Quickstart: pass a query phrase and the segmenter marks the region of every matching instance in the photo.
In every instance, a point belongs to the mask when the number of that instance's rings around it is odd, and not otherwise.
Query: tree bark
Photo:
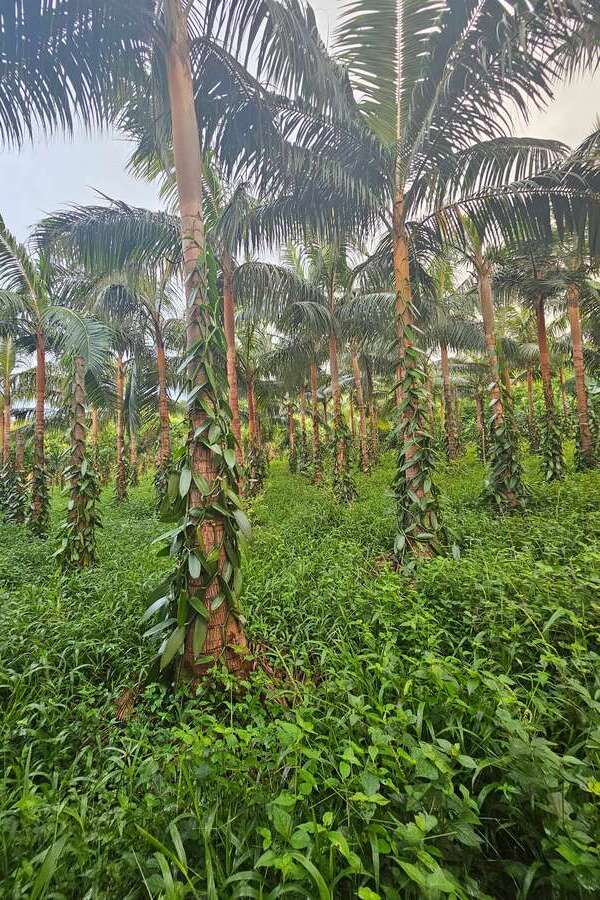
[[[442,378],[443,398],[445,415],[444,418],[448,457],[451,460],[457,458],[458,454],[458,446],[457,433],[455,425],[455,417],[452,405],[452,393],[450,372],[448,356],[448,349],[446,343],[440,343],[440,351]]]
[[[365,357],[365,368],[367,381],[368,395],[369,431],[370,453],[372,461],[377,461],[379,453],[377,412],[372,374],[368,357]]]
[[[351,359],[354,383],[355,387],[359,417],[359,441],[360,463],[361,472],[369,472],[369,456],[368,452],[366,418],[364,394],[358,356],[355,346],[351,346]]]
[[[122,501],[126,499],[127,493],[125,455],[125,435],[124,412],[124,382],[125,378],[124,369],[124,362],[121,354],[118,354],[116,362],[116,465],[117,469],[116,476],[116,494],[117,500]]]
[[[295,427],[292,403],[288,401],[287,406],[287,417],[288,441],[290,456],[293,457],[296,452],[296,431]]]
[[[550,414],[555,414],[555,405],[552,384],[552,377],[545,319],[544,301],[543,297],[539,297],[536,301],[536,305],[535,309],[536,315],[537,334],[540,359],[540,367],[546,411]]]
[[[2,449],[3,464],[6,466],[9,462],[10,450],[11,411],[11,389],[10,374],[7,374],[4,389],[4,407],[3,411],[4,423],[4,427]]]
[[[24,455],[25,451],[23,434],[20,428],[15,429],[15,471],[20,474],[24,468]]]
[[[558,373],[560,389],[562,408],[563,416],[565,419],[569,419],[569,414],[568,405],[565,386],[564,371],[562,366],[558,366]]]
[[[94,454],[95,456],[98,450],[99,432],[99,417],[97,408],[93,405],[91,408],[91,424],[90,439]]]
[[[483,400],[481,395],[478,391],[475,395],[476,425],[479,437],[481,457],[484,462],[487,454],[484,415],[484,409]]]
[[[528,366],[526,371],[527,389],[527,404],[528,426],[530,442],[532,442],[534,433],[535,423],[534,401],[533,390],[533,372],[531,366]]]
[[[36,336],[36,399],[34,433],[34,453],[33,458],[34,468],[43,473],[45,469],[44,440],[45,434],[45,412],[46,370],[45,336],[42,331],[37,331]],[[35,478],[34,477],[32,489],[31,525],[35,528],[42,521],[46,514],[45,501],[36,488]]]
[[[164,342],[160,328],[157,323],[155,327],[155,339],[157,358],[158,396],[159,419],[160,429],[158,463],[160,467],[170,460],[171,454],[170,429],[167,382],[167,366]]]
[[[232,414],[231,427],[236,440],[236,457],[239,465],[243,465],[243,453],[241,439],[241,424],[237,376],[235,336],[235,306],[233,261],[229,253],[225,252],[222,256],[223,284],[223,305],[224,327],[226,346],[226,360],[229,397],[229,404]]]
[[[178,191],[185,279],[187,331],[187,347],[190,352],[208,332],[208,312],[206,304],[206,283],[204,269],[205,240],[202,201],[202,164],[198,125],[196,114],[190,56],[190,47],[186,18],[180,0],[167,0],[166,9],[169,41],[166,56],[167,78],[171,112],[174,162]],[[220,591],[216,577],[203,592],[209,618],[203,653],[216,659],[223,659],[230,671],[241,672],[246,666],[243,653],[236,652],[236,648],[246,650],[246,641],[240,621],[230,613],[226,601],[213,611],[210,604]],[[206,422],[206,415],[198,402],[194,402],[190,412],[191,471],[202,476],[212,484],[218,472],[210,451],[193,434]],[[208,554],[215,547],[220,548],[220,570],[225,566],[226,556],[223,544],[224,527],[221,521],[211,517],[204,520],[201,529],[204,546]],[[201,675],[207,667],[196,665],[193,649],[195,618],[191,619],[186,630],[183,666],[191,675]],[[190,502],[192,507],[206,506],[205,498],[192,480]],[[202,590],[200,581],[189,577],[187,585],[190,594],[197,594]],[[197,386],[204,385],[205,373],[201,370],[193,375]]]
[[[352,439],[353,446],[357,445],[356,444],[356,438],[357,438],[354,412],[354,408],[353,391],[349,390],[348,394],[349,402],[349,414],[350,428]]]
[[[341,437],[342,423],[341,400],[341,394],[339,380],[339,371],[337,345],[337,337],[332,328],[329,335],[329,351],[330,371],[333,406],[333,425],[334,433],[337,439],[336,446],[337,467],[339,472],[343,472],[345,468],[346,458],[346,451],[345,440]],[[330,300],[330,310],[334,302]]]
[[[313,460],[314,469],[313,476],[314,483],[319,483],[322,479],[320,456],[320,440],[319,423],[318,400],[318,387],[317,368],[316,363],[311,362],[310,367],[311,402],[312,414],[312,438]]]
[[[492,401],[493,419],[496,426],[501,426],[504,421],[504,410],[500,387],[500,375],[496,345],[495,318],[492,295],[491,280],[491,267],[478,252],[475,257],[475,263],[477,271],[481,314],[483,322],[485,347],[488,366],[490,370],[491,380],[490,392]]]
[[[593,444],[589,418],[588,395],[585,377],[582,331],[579,301],[579,291],[576,285],[569,285],[567,292],[567,301],[572,347],[572,354],[575,379],[576,402],[581,455],[589,466],[593,461]]]

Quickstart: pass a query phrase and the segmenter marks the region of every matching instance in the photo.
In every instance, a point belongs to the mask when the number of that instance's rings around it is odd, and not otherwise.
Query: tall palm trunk
[[[452,405],[452,392],[448,353],[448,349],[446,343],[440,343],[440,354],[442,377],[443,398],[445,415],[444,419],[445,425],[445,433],[448,458],[452,460],[458,457],[458,442],[454,411]]]
[[[24,468],[24,455],[25,451],[24,442],[24,438],[21,429],[17,428],[15,432],[15,470],[18,474],[22,472]]]
[[[558,371],[559,383],[561,399],[563,419],[568,420],[569,416],[569,412],[566,391],[564,375],[564,371],[562,365],[558,365]]]
[[[342,418],[338,355],[337,336],[332,326],[329,335],[329,355],[333,410],[333,431],[335,460],[334,461],[334,491],[343,499],[350,499],[353,491],[347,470],[347,461],[348,453],[346,432]],[[333,291],[331,291],[330,302],[330,311],[332,315],[335,309]]]
[[[478,454],[481,460],[485,462],[487,453],[484,414],[484,409],[483,398],[478,390],[475,395],[476,425],[479,439],[478,446]]]
[[[248,410],[248,435],[250,444],[258,444],[258,428],[256,402],[254,379],[252,375],[248,375],[246,383]]]
[[[351,348],[351,361],[357,401],[357,405],[359,417],[359,438],[360,468],[362,472],[369,472],[369,458],[367,438],[367,433],[365,401],[358,355],[356,347],[352,343]]]
[[[167,367],[164,341],[160,327],[156,323],[155,330],[155,339],[157,358],[158,400],[159,422],[160,428],[158,461],[159,467],[169,463],[171,456],[170,425],[168,401],[167,380]]]
[[[187,348],[190,353],[209,332],[209,312],[206,295],[205,240],[202,199],[202,161],[190,59],[190,48],[186,17],[180,0],[166,0],[168,42],[166,65],[171,114],[174,162],[178,192],[184,266],[187,315]],[[187,593],[191,596],[201,593],[207,610],[208,620],[202,653],[216,660],[221,658],[230,670],[238,672],[245,668],[244,654],[236,652],[236,648],[246,649],[246,640],[239,619],[231,611],[228,602],[212,603],[221,590],[216,575],[208,585],[188,573],[186,580]],[[199,389],[191,405],[189,442],[192,474],[200,476],[210,484],[214,483],[219,473],[218,463],[212,452],[196,435],[201,432],[207,420],[207,414],[198,401],[207,381],[204,368],[195,361],[190,366],[190,377]],[[200,527],[204,548],[200,548],[195,528],[188,529],[187,540],[208,556],[214,548],[219,554],[218,570],[223,571],[227,560],[224,544],[224,521],[213,515],[204,518]],[[205,672],[206,665],[197,666],[194,645],[196,616],[194,612],[187,621],[185,633],[183,668],[193,675]],[[204,507],[209,503],[192,477],[188,498],[190,508]]]
[[[7,373],[4,388],[4,407],[3,411],[4,425],[4,429],[2,445],[2,457],[4,466],[8,465],[10,452],[11,408],[11,387],[10,374]]]
[[[71,443],[69,475],[70,485],[70,501],[67,519],[69,526],[69,534],[62,561],[64,568],[73,568],[82,569],[95,563],[95,527],[97,523],[95,508],[97,492],[95,477],[92,468],[84,464],[86,453],[86,440],[85,379],[86,365],[83,357],[76,356],[74,362],[72,404]]]
[[[396,165],[392,226],[394,283],[395,287],[395,325],[398,353],[398,375],[400,386],[399,429],[399,447],[398,462],[394,486],[397,501],[398,521],[398,533],[395,540],[395,554],[401,558],[408,548],[417,557],[431,557],[436,550],[440,535],[436,502],[432,488],[431,472],[433,463],[431,452],[431,437],[427,433],[423,384],[425,379],[422,360],[415,345],[409,261],[409,251],[404,218],[404,181],[399,156]],[[401,139],[400,101],[397,97],[397,136]],[[398,66],[401,66],[401,51],[398,55]]]
[[[49,501],[44,449],[45,425],[46,364],[45,341],[45,334],[40,328],[36,333],[36,398],[34,432],[34,452],[32,478],[31,503],[29,522],[34,532],[40,536],[46,533],[48,525]]]
[[[370,454],[371,460],[375,463],[379,457],[378,434],[377,409],[375,400],[373,380],[370,363],[368,357],[365,357],[365,369],[367,381],[368,397],[369,431]]]
[[[526,374],[527,392],[527,405],[528,433],[530,448],[533,453],[539,451],[539,444],[538,433],[535,418],[535,412],[533,386],[533,372],[531,366],[527,366]]]
[[[537,334],[540,362],[540,368],[546,416],[545,415],[544,453],[545,475],[548,481],[564,477],[564,463],[562,455],[562,441],[556,418],[556,410],[552,384],[552,376],[545,317],[544,299],[541,295],[536,299],[535,306]]]
[[[138,443],[136,429],[131,428],[129,435],[129,454],[130,476],[130,482],[133,486],[138,484]]]
[[[98,452],[99,434],[99,417],[98,410],[95,406],[91,406],[91,419],[90,440],[94,456],[95,458]]]
[[[573,365],[575,377],[575,385],[579,440],[579,450],[583,464],[587,467],[593,465],[593,444],[589,418],[588,395],[585,377],[582,331],[579,301],[579,290],[576,285],[569,285],[567,291],[567,300],[572,348]]]
[[[307,455],[307,442],[306,419],[306,392],[303,384],[299,391],[300,431],[301,443],[301,447],[299,465],[299,470],[302,474],[306,474],[308,462]]]
[[[310,369],[311,402],[312,416],[312,440],[313,462],[313,479],[314,483],[320,483],[322,479],[322,474],[321,453],[319,423],[318,400],[318,389],[317,368],[316,363],[310,362]]]
[[[354,410],[354,405],[353,390],[349,390],[348,394],[349,404],[349,414],[350,428],[352,439],[352,443],[354,448],[356,446],[357,438]]]
[[[511,421],[507,419],[500,383],[500,371],[496,343],[495,319],[491,281],[491,266],[478,250],[474,257],[478,280],[480,307],[483,323],[485,348],[488,367],[490,372],[491,416],[490,470],[489,483],[491,491],[499,505],[508,509],[514,509],[523,504],[524,491],[516,437]]]
[[[290,471],[294,473],[297,471],[297,458],[296,435],[296,429],[294,419],[293,407],[290,398],[286,404],[287,414],[287,423],[288,441],[289,457]]]
[[[126,500],[127,494],[126,464],[125,461],[125,426],[124,405],[125,377],[123,357],[119,354],[116,360],[116,473],[116,497],[118,501]]]
[[[241,438],[241,425],[238,389],[235,338],[235,306],[233,261],[229,253],[225,252],[222,257],[223,283],[223,305],[224,327],[226,346],[226,358],[229,404],[232,414],[231,427],[236,440],[236,455],[239,465],[243,465],[243,454]]]

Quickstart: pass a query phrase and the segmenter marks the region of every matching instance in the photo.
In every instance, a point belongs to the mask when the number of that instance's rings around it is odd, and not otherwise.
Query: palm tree
[[[71,442],[69,464],[64,474],[68,485],[69,497],[68,510],[61,543],[54,555],[58,559],[63,571],[80,570],[94,564],[96,559],[96,547],[95,532],[99,522],[96,504],[99,492],[93,465],[86,452],[86,373],[93,372],[97,377],[105,367],[110,345],[110,333],[105,325],[82,314],[77,310],[66,308],[51,312],[52,323],[58,332],[56,343],[65,356],[66,365],[71,375],[70,390],[71,422],[70,434]]]
[[[18,243],[0,217],[0,317],[6,322],[12,323],[16,339],[36,352],[36,394],[34,440],[34,456],[32,476],[32,497],[29,521],[33,531],[39,535],[45,534],[48,526],[48,490],[44,451],[44,416],[46,389],[46,361],[48,316],[54,308],[51,298],[58,273],[45,255],[41,254],[35,259],[30,255],[25,247]]]

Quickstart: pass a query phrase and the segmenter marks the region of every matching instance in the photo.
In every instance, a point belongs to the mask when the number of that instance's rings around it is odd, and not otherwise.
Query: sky
[[[72,138],[42,138],[32,146],[26,146],[20,151],[0,150],[0,213],[20,240],[26,239],[30,227],[46,214],[73,203],[84,204],[103,202],[97,191],[134,205],[157,209],[161,205],[154,185],[137,180],[127,173],[126,166],[131,147],[122,136],[107,134],[88,135],[81,132]],[[574,147],[593,129],[595,121],[600,115],[600,72],[594,77],[581,78],[570,84],[557,86],[554,101],[543,111],[533,110],[527,124],[521,121],[515,124],[515,134],[561,140]],[[327,43],[335,24],[336,9],[341,5],[340,0],[322,0],[314,4],[321,32]]]

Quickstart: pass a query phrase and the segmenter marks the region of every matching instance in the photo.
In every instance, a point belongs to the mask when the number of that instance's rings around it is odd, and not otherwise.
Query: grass
[[[114,721],[114,700],[149,660],[150,648],[139,636],[146,595],[166,568],[148,545],[165,527],[155,519],[149,481],[119,508],[106,493],[97,569],[63,581],[57,576],[48,546],[16,527],[0,526],[0,675],[2,783],[0,802],[0,896],[91,898],[364,898],[563,898],[600,896],[600,673],[598,646],[600,567],[600,472],[569,476],[563,485],[542,485],[535,460],[527,462],[532,493],[529,513],[499,520],[479,503],[483,470],[470,458],[441,471],[439,482],[453,553],[422,565],[411,578],[393,572],[386,561],[394,529],[393,503],[386,493],[394,462],[390,456],[368,477],[358,477],[359,500],[348,509],[274,462],[266,491],[251,510],[256,535],[245,565],[244,606],[252,639],[267,643],[279,669],[289,673],[276,689],[258,675],[246,693],[223,676],[210,681],[194,700],[150,686],[125,728]]]

